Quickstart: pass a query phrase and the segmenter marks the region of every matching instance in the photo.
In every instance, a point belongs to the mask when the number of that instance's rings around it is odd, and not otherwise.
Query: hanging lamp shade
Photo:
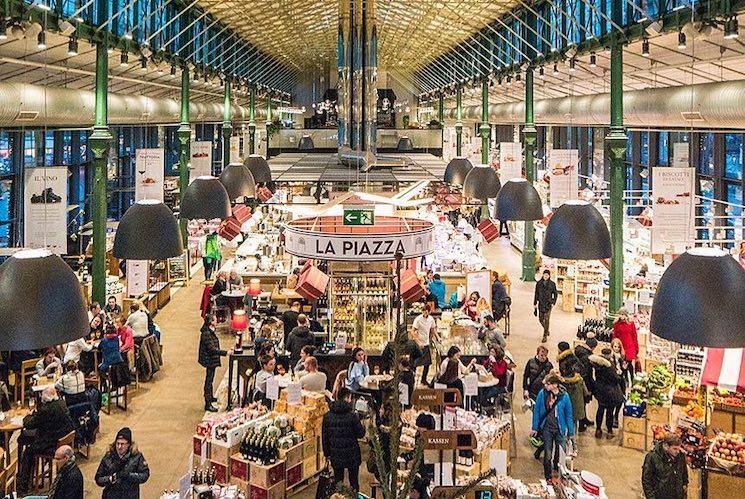
[[[474,167],[466,157],[455,157],[450,161],[446,167],[444,175],[444,182],[450,184],[463,185],[467,174]]]
[[[30,249],[16,252],[0,266],[0,350],[9,351],[41,349],[47,346],[68,343],[89,334],[89,327],[85,301],[80,283],[71,268],[58,256],[45,249]]]
[[[116,258],[128,260],[162,260],[173,257],[179,256],[183,253],[183,249],[180,232],[176,219],[170,209],[163,203],[157,200],[146,199],[138,201],[127,209],[119,223],[114,239],[113,254]]]
[[[656,290],[651,314],[650,331],[656,335],[674,342],[702,347],[735,348],[745,348],[745,271],[731,255],[718,248],[692,248],[675,259],[664,272]]]
[[[496,209],[495,218],[504,221],[528,221],[539,220],[543,218],[543,209],[541,200],[537,191],[533,185],[525,179],[520,178],[507,181],[501,188],[496,198]]]
[[[251,154],[245,161],[245,165],[250,171],[253,176],[255,182],[260,183],[268,183],[272,181],[270,168],[266,160],[261,155]]]
[[[411,140],[408,136],[403,136],[399,138],[397,146],[397,151],[402,152],[410,152],[414,150],[413,144]]]
[[[592,205],[585,201],[573,200],[562,205],[553,213],[546,230],[542,254],[549,257],[573,260],[596,260],[610,258],[612,253],[609,230],[605,221],[599,211]]]
[[[495,198],[500,190],[501,184],[496,171],[488,165],[479,165],[473,167],[467,174],[463,184],[463,194],[466,198],[475,199],[485,202],[489,199]]]
[[[231,215],[230,199],[226,189],[219,179],[212,176],[200,176],[190,183],[184,193],[180,206],[180,216],[187,219],[202,219],[206,220],[219,219],[223,220],[227,218]]]
[[[227,191],[228,196],[231,201],[239,198],[246,197],[255,198],[255,180],[250,170],[245,166],[239,163],[230,163],[222,172],[219,178],[220,181]]]
[[[309,151],[314,150],[314,143],[312,137],[309,135],[303,135],[300,140],[298,144],[298,150],[305,151]]]

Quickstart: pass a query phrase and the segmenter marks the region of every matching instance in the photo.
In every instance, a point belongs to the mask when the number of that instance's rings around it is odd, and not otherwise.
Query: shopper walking
[[[199,248],[203,258],[204,274],[205,280],[210,280],[213,272],[219,265],[222,258],[219,245],[218,234],[214,232],[200,239],[199,244]]]
[[[47,499],[83,499],[84,492],[83,477],[81,472],[77,464],[74,450],[69,445],[65,445],[58,448],[54,455],[54,461],[57,471],[57,475],[48,492]]]
[[[324,415],[322,423],[322,449],[324,454],[330,462],[334,475],[334,479],[337,483],[343,481],[345,469],[347,471],[351,488],[359,492],[359,468],[361,464],[361,453],[358,440],[365,436],[365,431],[357,415],[353,410],[351,402],[351,392],[342,386],[338,391],[336,400],[331,404],[329,412]]]
[[[673,433],[669,433],[645,456],[642,472],[642,486],[646,499],[685,499],[687,495],[688,477],[687,468],[684,455],[681,451],[681,440],[679,436]]]
[[[534,295],[534,308],[541,324],[543,328],[543,337],[542,342],[546,342],[550,334],[550,321],[551,311],[557,300],[557,289],[555,284],[550,277],[550,271],[547,269],[543,271],[542,278],[536,283]]]
[[[531,358],[525,365],[523,377],[523,396],[525,400],[529,399],[535,401],[539,392],[543,387],[543,380],[548,373],[553,369],[553,365],[548,359],[548,349],[542,345],[537,348],[535,357]]]
[[[625,360],[629,363],[626,373],[628,377],[629,387],[633,382],[633,375],[635,370],[642,370],[636,367],[639,350],[637,330],[635,324],[631,319],[628,311],[624,306],[617,311],[618,317],[614,320],[612,338],[619,339],[622,345],[625,356]]]
[[[96,484],[103,488],[102,499],[139,499],[140,495],[139,490],[141,485],[149,480],[150,472],[149,467],[144,457],[133,440],[130,428],[124,426],[117,434],[115,439],[102,459],[97,470],[95,477]]]
[[[614,415],[615,409],[623,403],[624,398],[621,378],[612,362],[613,356],[611,349],[607,348],[602,350],[602,356],[592,355],[588,358],[592,364],[595,373],[594,388],[593,394],[598,402],[598,407],[595,420],[596,429],[595,434],[596,438],[602,438],[602,426],[603,418],[605,417],[607,436],[609,439],[615,436],[613,431],[614,423]]]
[[[429,307],[425,304],[422,309],[422,313],[414,319],[412,327],[412,337],[421,353],[416,367],[422,366],[421,384],[428,384],[427,380],[430,366],[432,362],[431,356],[430,345],[432,339],[438,340],[435,320],[430,314]]]
[[[295,365],[300,359],[302,349],[306,346],[311,346],[315,344],[315,337],[311,332],[309,326],[309,320],[305,314],[299,314],[297,317],[297,326],[291,330],[285,345],[285,350],[290,351],[290,365]]]
[[[588,391],[583,379],[578,370],[578,359],[567,342],[561,342],[558,344],[559,354],[557,358],[562,385],[563,385],[570,398],[573,412],[573,421],[578,422],[579,428],[579,432],[584,432],[588,426],[586,417],[585,396]]]
[[[558,469],[559,447],[565,448],[567,440],[574,437],[574,423],[570,398],[561,383],[561,379],[556,373],[549,373],[544,380],[544,387],[538,394],[535,407],[533,412],[531,436],[540,435],[544,443],[545,451],[543,460],[544,476],[547,481],[553,482],[552,471]]]
[[[200,332],[200,337],[198,363],[206,369],[203,391],[204,399],[204,407],[206,411],[213,412],[218,411],[212,404],[217,400],[213,394],[213,384],[216,368],[221,365],[221,357],[226,356],[228,352],[220,348],[219,340],[215,332],[217,321],[216,317],[211,314],[207,314],[203,325]]]
[[[584,344],[577,345],[574,350],[575,355],[577,359],[577,370],[582,377],[586,389],[585,404],[590,403],[594,387],[593,369],[589,358],[593,353],[598,344],[597,340],[593,337],[588,337]],[[593,422],[586,418],[579,422],[580,426],[593,426]]]

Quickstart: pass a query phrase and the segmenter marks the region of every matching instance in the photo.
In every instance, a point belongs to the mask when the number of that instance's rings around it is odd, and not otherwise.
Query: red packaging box
[[[485,219],[478,224],[478,229],[488,244],[499,237],[499,227],[490,219]]]
[[[201,456],[202,452],[202,448],[206,445],[206,436],[194,435],[193,438],[193,454],[196,456]],[[205,457],[206,455],[206,448],[205,450]]]
[[[251,465],[249,471],[249,481],[252,486],[257,486],[265,489],[270,488],[276,484],[285,480],[285,461],[281,460],[277,462],[277,463],[265,466],[257,464]]]
[[[401,297],[405,302],[410,303],[420,299],[426,295],[426,289],[421,284],[415,271],[411,269],[407,269],[401,273]]]
[[[230,473],[231,479],[234,478],[247,482],[249,480],[250,472],[250,468],[249,461],[243,458],[241,454],[235,454],[230,457]]]
[[[220,236],[227,240],[231,241],[240,234],[240,229],[241,225],[236,218],[232,216],[223,221],[218,232]]]
[[[301,463],[292,468],[288,469],[286,475],[286,486],[291,487],[302,481],[303,477],[303,473],[302,472],[303,468],[303,464]]]
[[[210,460],[210,466],[215,468],[215,477],[216,483],[220,483],[223,484],[228,483],[229,478],[230,478],[229,474],[229,470],[227,465],[221,464]]]
[[[317,267],[309,266],[305,271],[300,274],[295,291],[304,298],[310,301],[314,301],[324,294],[330,279],[328,275],[318,269]]]
[[[286,486],[284,480],[267,489],[256,485],[251,482],[250,489],[249,499],[284,499],[286,494]]]
[[[251,210],[247,206],[240,204],[236,204],[232,209],[232,215],[241,225],[247,221],[251,216]]]

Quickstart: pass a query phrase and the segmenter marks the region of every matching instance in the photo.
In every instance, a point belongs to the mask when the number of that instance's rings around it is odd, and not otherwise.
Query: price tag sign
[[[474,373],[468,373],[463,380],[464,390],[464,395],[468,397],[469,396],[478,396],[478,374]]]
[[[276,377],[272,377],[267,380],[266,389],[266,395],[269,400],[279,400],[279,383]]]
[[[399,400],[400,404],[405,405],[409,405],[409,386],[404,383],[399,383],[398,388],[399,386]]]
[[[302,402],[301,386],[299,382],[293,382],[288,385],[287,389],[288,397],[288,404],[298,404]]]

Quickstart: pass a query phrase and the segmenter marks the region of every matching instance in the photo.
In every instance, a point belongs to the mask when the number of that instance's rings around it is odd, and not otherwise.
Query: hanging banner
[[[241,157],[240,150],[240,136],[235,135],[230,137],[230,163],[241,163],[240,158]]]
[[[579,160],[578,151],[573,149],[553,149],[550,153],[549,159],[548,172],[550,179],[550,206],[555,209],[569,200],[576,199],[578,195],[578,164]]]
[[[651,250],[653,254],[663,254],[667,253],[678,254],[693,246],[694,238],[694,204],[693,199],[695,188],[695,169],[688,167],[683,168],[669,167],[654,167],[652,180],[653,192],[653,221],[651,235]]]
[[[67,250],[67,167],[56,167],[30,168],[25,170],[24,179],[24,248],[47,248],[55,254],[65,254]]]
[[[673,143],[673,163],[669,166],[676,167],[685,168],[690,167],[689,147],[689,143],[685,142],[678,143]]]
[[[523,177],[522,170],[522,144],[519,142],[501,142],[499,152],[499,171],[500,179],[504,182],[514,179]]]
[[[162,202],[164,198],[164,149],[160,148],[145,148],[136,150],[136,156],[135,165],[136,171],[135,194],[135,201],[146,199],[155,199]]]
[[[137,297],[148,291],[148,261],[142,260],[126,260],[126,267],[127,294],[131,297]]]
[[[208,141],[198,141],[191,144],[191,159],[190,182],[201,176],[208,176],[212,175],[212,142]]]

